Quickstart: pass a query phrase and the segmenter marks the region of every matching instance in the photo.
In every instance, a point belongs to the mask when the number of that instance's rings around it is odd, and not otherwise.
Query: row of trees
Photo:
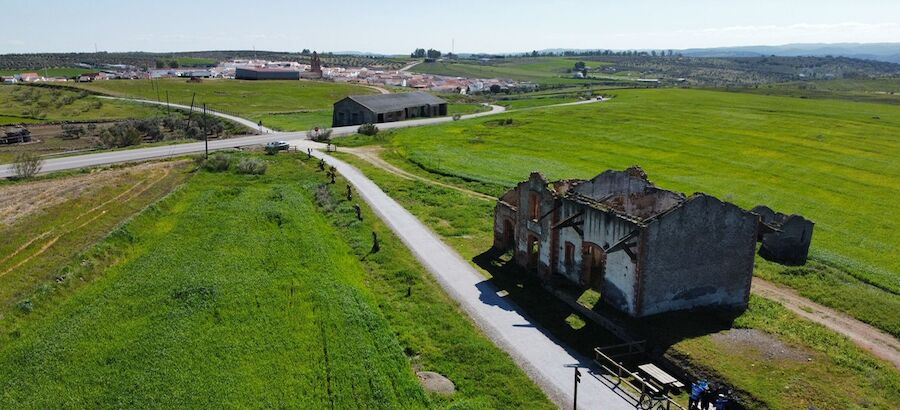
[[[436,59],[441,58],[442,54],[439,50],[431,49],[426,50],[423,48],[419,48],[409,55],[413,58],[425,58]]]

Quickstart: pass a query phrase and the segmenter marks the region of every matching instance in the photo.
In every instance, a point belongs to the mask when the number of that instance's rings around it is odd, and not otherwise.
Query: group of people
[[[688,405],[688,410],[693,410],[698,409],[705,410],[709,410],[712,403],[714,410],[724,410],[728,409],[731,402],[731,391],[723,386],[718,386],[705,380],[700,380],[692,384]]]

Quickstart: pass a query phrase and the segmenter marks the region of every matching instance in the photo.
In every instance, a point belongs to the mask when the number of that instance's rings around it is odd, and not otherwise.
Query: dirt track
[[[383,148],[377,147],[361,147],[359,148],[342,148],[341,150],[352,154],[380,169],[405,179],[412,180],[416,180],[430,184],[454,190],[481,199],[494,201],[497,198],[478,192],[474,191],[422,177],[408,172],[389,163],[380,157],[381,152],[383,152]]]
[[[778,302],[793,312],[802,317],[820,324],[847,337],[859,346],[871,352],[875,355],[893,363],[896,368],[900,368],[900,342],[891,335],[840,312],[818,304],[801,296],[794,291],[774,284],[754,276],[752,284],[752,292],[758,295]]]

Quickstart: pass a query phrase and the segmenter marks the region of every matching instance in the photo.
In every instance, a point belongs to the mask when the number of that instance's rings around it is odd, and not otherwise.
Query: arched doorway
[[[582,268],[581,285],[600,290],[605,275],[606,255],[605,249],[595,244],[588,242],[584,242],[582,248]]]

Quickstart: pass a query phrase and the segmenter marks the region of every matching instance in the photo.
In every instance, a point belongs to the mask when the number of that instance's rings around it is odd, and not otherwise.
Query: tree
[[[538,57],[539,55],[539,54],[537,50],[533,50],[531,53],[531,56],[534,57]]]
[[[312,52],[309,49],[305,48],[301,51],[302,56],[303,55],[308,55]]]
[[[417,48],[411,55],[412,58],[424,58],[426,55],[426,50],[423,48]]]
[[[427,58],[436,59],[440,58],[442,54],[440,51],[433,49],[429,49],[426,53]]]
[[[581,61],[579,61],[575,63],[574,68],[575,71],[579,71],[583,72],[586,68],[586,66],[585,62]]]
[[[13,165],[14,174],[17,179],[23,179],[32,177],[38,173],[42,167],[43,161],[38,155],[30,152],[22,152],[16,156]]]
[[[166,65],[165,61],[161,60],[155,60],[155,68],[160,69],[161,69],[165,68]]]

